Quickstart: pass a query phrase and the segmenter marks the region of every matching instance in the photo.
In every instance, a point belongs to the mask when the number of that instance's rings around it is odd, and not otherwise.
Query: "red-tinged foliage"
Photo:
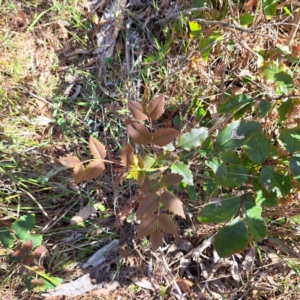
[[[175,185],[181,182],[183,178],[181,175],[177,174],[168,173],[168,174],[163,175],[161,179],[161,186],[165,188],[171,185]]]
[[[81,162],[76,165],[75,166],[73,172],[73,177],[76,184],[78,184],[83,181],[83,176],[85,169],[82,163]]]
[[[162,115],[164,107],[164,97],[165,96],[161,95],[153,98],[150,102],[147,110],[149,118],[153,120],[156,120]]]
[[[168,191],[165,191],[161,196],[161,202],[167,209],[173,213],[182,217],[183,218],[185,218],[185,214],[183,209],[183,205],[181,201],[172,193]]]
[[[28,265],[32,265],[34,262],[35,255],[34,254],[30,254],[26,256],[25,256],[22,261],[23,264]]]
[[[40,257],[46,254],[47,250],[46,247],[42,246],[38,246],[33,252],[34,252],[36,256]]]
[[[152,247],[154,251],[158,249],[163,243],[163,239],[164,235],[161,230],[157,229],[152,233],[151,232],[150,238],[152,245]]]
[[[96,178],[102,174],[105,168],[105,167],[104,163],[102,159],[98,159],[93,161],[85,168],[83,175],[82,180],[91,180]]]
[[[158,217],[158,228],[165,232],[173,235],[176,236],[178,235],[176,226],[174,222],[170,217],[169,215],[165,214],[160,214]]]
[[[129,101],[128,104],[128,108],[135,119],[142,121],[149,119],[146,113],[146,109],[144,105],[140,102],[134,101]]]
[[[143,197],[142,201],[139,206],[136,212],[136,215],[138,219],[140,219],[146,215],[148,215],[154,213],[159,208],[160,196],[160,195],[151,193]]]
[[[71,157],[64,157],[59,159],[60,163],[68,168],[74,168],[77,164],[81,163],[78,157],[74,156],[69,156]]]
[[[133,165],[134,155],[134,151],[133,147],[129,144],[126,144],[122,149],[120,157],[122,163],[127,167],[131,167]]]
[[[89,147],[92,154],[95,159],[104,159],[106,157],[106,153],[105,146],[96,139],[91,136],[90,135],[89,143]]]
[[[32,251],[33,245],[33,244],[32,240],[28,240],[30,241],[26,241],[23,246],[23,248],[24,250],[29,252]]]
[[[127,124],[127,131],[133,142],[134,142],[140,145],[146,145],[150,143],[151,143],[152,137],[151,133],[148,130],[143,124],[138,123],[134,122],[129,122],[131,123]]]
[[[142,219],[140,224],[138,227],[138,231],[137,236],[138,238],[142,238],[153,233],[156,229],[157,220],[157,216],[153,214],[151,214],[148,215]]]
[[[152,143],[156,145],[161,147],[165,146],[174,140],[174,138],[178,135],[178,131],[172,128],[163,128],[165,129],[160,129],[153,133],[152,136]]]

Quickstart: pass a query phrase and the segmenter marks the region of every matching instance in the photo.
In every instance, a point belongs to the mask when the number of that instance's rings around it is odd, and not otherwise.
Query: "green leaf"
[[[3,247],[6,248],[11,248],[13,246],[15,237],[10,231],[10,229],[6,227],[2,227],[1,229],[0,227],[0,241]]]
[[[275,191],[268,192],[265,188],[261,179],[258,174],[253,174],[252,181],[253,186],[254,190],[256,193],[255,203],[260,206],[265,207],[273,207],[278,205],[277,200],[277,196]]]
[[[179,137],[177,144],[177,146],[178,146],[185,150],[189,150],[188,151],[197,147],[201,145],[201,142],[205,140],[208,136],[208,129],[204,127],[200,127],[202,128],[195,128]]]
[[[201,211],[197,218],[198,221],[204,223],[218,223],[231,220],[233,217],[237,215],[239,209],[240,203],[240,199],[236,197],[224,197],[214,203],[213,203],[206,205]]]
[[[252,23],[254,18],[253,17],[251,14],[247,13],[246,13],[240,16],[240,23],[242,27],[247,27],[247,25]]]
[[[297,181],[299,184],[300,182],[300,159],[299,155],[292,156],[289,162],[289,166],[292,173],[294,177]]]
[[[227,176],[227,170],[224,164],[220,162],[217,158],[213,157],[208,160],[205,161],[205,163],[208,167],[212,169],[215,174],[219,177],[222,177],[220,178]]]
[[[200,37],[201,33],[201,28],[199,24],[195,21],[190,21],[188,22],[190,31],[190,37],[195,39]]]
[[[245,225],[239,216],[228,224],[219,231],[214,240],[214,245],[219,256],[222,257],[226,257],[235,253],[239,252],[243,250],[247,247],[248,243],[248,233]]]
[[[218,135],[216,139],[215,148],[219,151],[228,151],[233,150],[239,148],[245,144],[250,137],[260,131],[260,124],[252,121],[248,122],[242,120],[238,120],[231,123],[221,130]]]
[[[279,111],[280,121],[284,121],[289,117],[293,110],[294,104],[295,106],[295,101],[292,100],[294,99],[288,98],[283,101],[278,110]]]
[[[275,15],[276,11],[276,5],[278,2],[278,0],[264,0],[262,1],[264,13],[266,17],[268,20],[272,18]]]
[[[152,167],[155,162],[155,158],[154,158],[151,156],[145,153],[144,153],[140,155],[142,156],[141,157],[143,162],[143,169],[147,169]]]
[[[274,79],[275,83],[279,89],[281,93],[287,95],[293,91],[294,89],[293,79],[290,75],[285,72],[281,71],[282,72],[277,73],[274,75]]]
[[[277,196],[280,197],[284,197],[288,195],[292,186],[290,177],[291,176],[282,174],[275,172],[274,167],[275,166],[263,166],[261,172],[261,178],[263,183],[267,190],[272,191],[272,190],[276,191]]]
[[[42,244],[43,236],[44,235],[33,235],[31,234],[27,236],[26,237],[24,240],[25,242],[31,240],[33,243],[33,248],[35,248],[41,245]]]
[[[187,191],[190,198],[191,199],[195,201],[197,200],[197,192],[194,186],[187,186]]]
[[[199,42],[199,49],[202,55],[203,60],[206,61],[208,60],[209,54],[213,46],[218,43],[218,42],[223,40],[223,35],[221,32],[215,31],[208,36],[206,36],[200,39]]]
[[[177,162],[171,165],[171,173],[178,174],[182,176],[183,178],[182,182],[188,185],[194,185],[193,181],[193,177],[192,173],[189,168],[188,166],[181,162]]]
[[[208,196],[214,196],[218,195],[219,191],[219,186],[214,182],[216,181],[210,178],[204,178],[203,181],[203,185],[202,187],[205,192]],[[207,172],[203,173],[206,175]]]
[[[263,220],[261,216],[262,208],[258,206],[255,205],[255,203],[249,201],[245,201],[244,200],[243,205],[244,218],[247,224],[249,233],[250,233],[255,240],[261,242],[266,235],[266,228]]]
[[[270,111],[271,107],[270,101],[266,100],[262,100],[262,102],[261,100],[258,106],[258,108],[260,112],[260,116],[258,117],[263,118],[267,115],[267,113]]]
[[[221,158],[224,163],[237,164],[239,163],[239,156],[236,152],[230,151],[225,152],[221,153]]]
[[[232,96],[226,99],[223,103],[219,105],[217,109],[218,113],[234,113],[244,106],[244,105],[253,101],[251,97],[247,95],[235,95],[237,96]]]
[[[245,166],[241,165],[228,165],[227,168],[228,175],[225,177],[220,178],[216,178],[215,181],[225,187],[231,188],[235,188],[240,187],[243,183],[247,181],[249,176],[249,171]]]
[[[270,143],[266,136],[262,133],[258,133],[260,134],[253,135],[247,142],[244,146],[244,149],[246,153],[253,162],[258,163],[263,163],[268,157],[269,159],[271,148]]]
[[[207,0],[192,0],[192,6],[190,7],[195,8],[199,8],[204,7],[207,2]]]
[[[262,67],[260,67],[260,71],[262,76],[266,81],[273,82],[275,81],[275,74],[279,73],[280,71],[279,67],[272,61],[273,62],[268,62],[264,63]]]
[[[300,128],[288,129],[284,128],[280,130],[280,136],[279,138],[282,142],[284,147],[291,153],[292,153],[296,152],[300,150]]]
[[[211,154],[211,153],[213,149],[213,143],[211,137],[209,137],[202,143],[201,147],[198,152],[200,156],[205,157],[206,157]]]
[[[30,232],[33,228],[35,223],[35,215],[33,214],[29,214],[21,217],[12,224],[12,230],[14,230],[16,235],[18,239],[23,241],[27,240],[27,237],[30,236]]]

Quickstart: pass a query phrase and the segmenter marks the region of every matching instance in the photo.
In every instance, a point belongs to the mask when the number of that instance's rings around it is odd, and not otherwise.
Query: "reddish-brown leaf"
[[[32,265],[34,261],[35,256],[34,254],[30,254],[30,255],[25,256],[22,261],[23,264],[28,265]]]
[[[148,215],[142,219],[140,224],[138,227],[138,231],[137,236],[138,238],[142,238],[148,235],[149,235],[156,230],[157,216],[155,215]]]
[[[186,294],[190,291],[191,287],[195,284],[194,283],[186,279],[180,279],[178,280],[177,281],[178,286],[179,284],[180,289],[182,292],[182,293]]]
[[[22,259],[26,254],[26,250],[22,249],[17,249],[10,255],[15,258]]]
[[[66,167],[69,168],[74,168],[77,164],[81,163],[81,162],[78,157],[74,156],[69,156],[71,157],[64,157],[59,159],[60,163]]]
[[[90,180],[94,179],[100,175],[101,174],[102,174],[105,168],[105,167],[104,163],[102,159],[98,159],[93,161],[86,167],[85,171],[84,169],[83,180]]]
[[[248,2],[244,4],[244,10],[247,12],[251,11],[253,8],[257,6],[258,2],[258,0],[248,0],[250,1],[246,1]]]
[[[114,187],[118,186],[123,180],[125,180],[128,174],[128,172],[126,168],[122,168],[124,169],[121,169],[115,172],[116,173],[114,183]]]
[[[143,121],[148,119],[148,116],[146,115],[145,108],[142,104],[141,102],[133,101],[129,101],[128,104],[128,108],[132,114],[134,118],[138,120]]]
[[[83,181],[83,177],[85,170],[85,169],[82,163],[77,163],[79,164],[75,165],[73,172],[73,177],[76,184],[78,184]]]
[[[134,122],[129,122],[131,123],[127,124],[127,131],[129,135],[133,141],[134,142],[141,145],[145,145],[151,143],[152,137],[151,133],[148,130],[143,124],[138,123]]]
[[[150,180],[146,182],[141,186],[140,193],[140,194],[145,195],[149,193],[154,193],[158,191],[160,187],[159,182],[151,180]]]
[[[138,184],[141,186],[144,182],[145,180],[145,172],[141,171],[139,171],[137,177]]]
[[[166,214],[160,214],[158,217],[159,223],[158,227],[163,231],[170,234],[177,236],[177,229],[175,224],[173,220]]]
[[[175,214],[180,216],[183,218],[185,218],[185,214],[183,208],[182,202],[172,193],[167,191],[165,191],[161,196],[161,202],[167,209]]]
[[[96,139],[94,137],[90,136],[89,143],[89,147],[92,154],[95,159],[99,158],[104,159],[106,156],[106,150],[104,145]]]
[[[32,279],[30,282],[31,286],[41,286],[45,284],[45,282],[41,279]]]
[[[150,102],[147,110],[149,118],[150,118],[154,120],[158,119],[162,114],[163,113],[164,105],[164,97],[165,96],[161,95],[153,98]]]
[[[159,204],[160,196],[156,194],[148,194],[147,196],[143,197],[142,201],[139,206],[136,212],[136,215],[138,219],[141,219],[143,216],[148,215],[153,213],[159,208]]]
[[[33,247],[33,243],[32,240],[28,240],[30,241],[26,241],[23,246],[23,249],[28,252],[30,252],[31,251]]]
[[[41,256],[46,254],[47,251],[46,247],[42,246],[37,247],[34,251],[35,255],[39,257],[41,257]]]
[[[158,229],[156,230],[152,233],[151,232],[150,238],[152,245],[152,247],[154,251],[158,249],[163,243],[163,239],[164,235],[161,231],[161,230]]]
[[[173,141],[174,138],[178,135],[178,131],[172,128],[163,128],[165,129],[160,129],[153,133],[152,136],[152,143],[158,146],[162,147],[168,144]]]
[[[183,177],[181,175],[177,174],[173,174],[169,173],[171,174],[166,174],[162,176],[161,181],[161,186],[165,188],[171,185],[175,185],[179,183],[183,180]]]
[[[121,152],[120,158],[122,163],[128,167],[132,166],[133,164],[134,155],[134,151],[133,147],[129,144],[126,144],[123,148]]]

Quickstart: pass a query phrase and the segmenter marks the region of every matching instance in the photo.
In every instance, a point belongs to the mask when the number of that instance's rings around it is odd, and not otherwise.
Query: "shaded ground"
[[[272,92],[272,85],[258,79],[257,56],[254,47],[262,49],[268,58],[282,55],[277,46],[285,44],[291,37],[292,22],[280,8],[277,16],[268,21],[261,12],[252,24],[256,33],[225,27],[220,23],[202,24],[202,29],[208,36],[217,28],[223,38],[213,44],[208,61],[203,60],[196,35],[187,24],[185,17],[192,19],[189,2],[162,1],[151,5],[138,1],[128,1],[125,10],[125,3],[117,20],[102,20],[106,6],[101,4],[95,9],[76,2],[66,6],[56,2],[33,3],[22,1],[19,5],[3,3],[1,9],[1,51],[0,58],[1,70],[0,185],[1,209],[0,213],[1,227],[9,227],[17,217],[32,212],[36,215],[35,233],[43,233],[43,243],[49,252],[41,261],[47,272],[68,282],[85,274],[79,262],[84,262],[96,251],[114,239],[121,240],[120,244],[103,265],[89,269],[93,283],[106,282],[104,286],[90,294],[80,295],[78,299],[114,298],[183,299],[295,299],[299,293],[299,263],[298,256],[299,222],[293,217],[299,214],[298,194],[288,200],[285,205],[275,209],[266,209],[265,215],[270,218],[268,236],[261,244],[249,246],[244,252],[219,261],[210,243],[195,256],[196,250],[216,233],[218,226],[199,224],[196,219],[197,213],[209,199],[203,192],[201,179],[194,180],[198,196],[193,201],[187,191],[180,192],[189,216],[186,222],[177,217],[181,238],[165,237],[166,246],[162,252],[153,252],[146,239],[136,240],[136,224],[129,218],[136,205],[128,200],[138,192],[138,184],[126,182],[118,188],[113,187],[113,169],[108,169],[99,179],[83,183],[79,186],[74,184],[71,171],[60,168],[58,158],[68,155],[77,155],[83,158],[88,158],[87,140],[91,134],[102,141],[111,154],[119,154],[121,148],[128,140],[123,120],[128,115],[127,101],[151,97],[156,94],[164,94],[168,104],[163,117],[159,120],[160,126],[173,126],[181,131],[199,124],[209,125],[212,132],[221,128],[231,119],[228,115],[218,115],[216,109],[223,100],[224,91],[233,94],[268,95],[273,103],[279,100]],[[42,299],[39,294],[26,292],[22,276],[24,268],[8,261],[1,250],[0,274],[2,294],[5,299]],[[282,58],[286,66],[293,66],[296,104],[285,122],[291,127],[298,122],[299,71],[298,63],[292,64]],[[91,203],[98,208],[81,224],[70,224],[72,216]],[[194,17],[219,20],[223,8],[212,4],[206,15]],[[262,125],[271,136],[277,114],[275,109]],[[232,2],[221,20],[228,23],[240,10]],[[299,31],[289,44],[299,59]],[[104,35],[104,43],[116,41],[103,52],[99,44]],[[249,121],[252,117],[249,112],[243,117]],[[119,287],[110,288],[115,280]]]

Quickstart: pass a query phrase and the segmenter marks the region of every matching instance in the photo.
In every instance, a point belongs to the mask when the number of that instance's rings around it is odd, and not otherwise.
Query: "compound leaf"
[[[78,184],[83,181],[83,177],[85,169],[83,164],[81,162],[76,165],[75,166],[73,170],[73,175],[74,181],[77,185]]]
[[[181,182],[183,178],[183,176],[176,174],[172,174],[168,173],[168,174],[163,175],[161,179],[161,186],[165,188],[166,188],[171,185],[175,185]]]
[[[127,131],[133,142],[134,142],[141,145],[145,145],[151,143],[152,137],[151,133],[148,130],[143,124],[138,123],[130,121],[127,121]]]
[[[60,163],[66,167],[69,168],[74,168],[77,164],[81,163],[81,162],[78,157],[74,156],[70,156],[68,157],[64,157],[59,159]]]
[[[133,165],[134,157],[134,151],[133,147],[129,144],[126,144],[122,149],[120,157],[122,163],[127,167],[129,167]]]
[[[154,97],[150,102],[147,110],[149,118],[153,119],[151,120],[155,120],[157,119],[162,115],[164,107],[164,97],[163,95],[159,95],[159,96]]]
[[[136,212],[136,215],[138,219],[139,219],[148,214],[152,214],[153,213],[159,208],[159,204],[160,196],[157,194],[148,194],[142,198],[142,200]]]
[[[150,238],[152,245],[152,247],[154,251],[158,249],[163,243],[163,239],[164,235],[161,231],[160,229],[156,229],[152,234],[151,232]]]
[[[142,121],[147,120],[148,118],[147,114],[145,112],[145,107],[141,102],[135,101],[129,101],[128,104],[128,108],[135,119]]]
[[[248,233],[245,225],[239,216],[231,222],[221,229],[217,234],[214,240],[214,245],[219,256],[223,258],[243,250],[247,247],[248,243]]]
[[[82,180],[90,180],[94,179],[103,173],[105,167],[104,163],[102,159],[98,159],[93,161],[86,167],[86,168],[84,171]]]

